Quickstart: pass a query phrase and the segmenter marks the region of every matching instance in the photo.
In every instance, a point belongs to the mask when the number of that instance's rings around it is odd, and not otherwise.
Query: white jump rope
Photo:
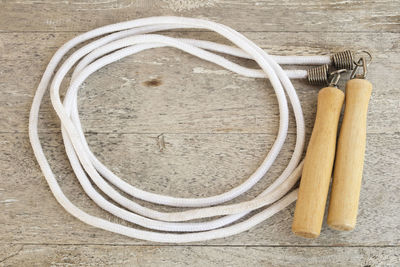
[[[105,26],[79,35],[62,46],[55,54],[48,65],[35,94],[30,114],[29,127],[29,136],[35,155],[52,192],[59,203],[71,214],[87,224],[106,230],[131,237],[150,241],[178,243],[200,241],[230,236],[247,230],[265,220],[289,205],[297,199],[297,190],[290,191],[301,175],[302,165],[300,161],[304,145],[304,121],[301,106],[293,86],[289,78],[305,78],[307,74],[306,70],[284,71],[279,64],[302,64],[306,65],[331,63],[330,56],[313,56],[301,57],[271,56],[243,35],[224,25],[200,19],[177,17],[151,17]],[[244,183],[222,194],[203,198],[180,198],[162,195],[144,191],[127,183],[117,176],[99,161],[90,150],[81,127],[77,106],[77,94],[80,86],[90,74],[109,64],[125,57],[147,49],[167,46],[174,47],[193,55],[221,66],[233,72],[249,77],[269,79],[275,91],[278,100],[280,116],[279,130],[276,140],[262,164]],[[43,152],[38,133],[38,118],[39,110],[45,91],[50,88],[52,105],[62,123],[62,134],[67,155],[74,171],[84,190],[93,201],[103,209],[118,217],[134,224],[154,231],[141,230],[108,221],[91,215],[76,207],[64,194],[59,185]],[[296,121],[297,135],[295,148],[288,166],[274,182],[258,196],[252,200],[230,205],[218,205],[235,198],[244,193],[257,183],[267,172],[273,163],[285,142],[288,126],[288,107],[285,91],[293,108]],[[194,28],[211,30],[225,37],[237,47],[199,40],[174,38],[150,33],[164,30]],[[162,212],[145,207],[122,195],[108,183],[135,198],[162,205],[195,208],[180,212]],[[210,51],[251,59],[257,62],[261,69],[249,69],[234,63]],[[77,62],[63,103],[59,94],[60,85],[66,75]],[[62,63],[62,58],[74,47],[93,38],[98,38],[77,50]],[[107,200],[93,188],[92,181],[99,189],[119,206]],[[186,222],[194,219],[221,216],[205,222]],[[261,210],[240,222],[234,223],[256,209]]]

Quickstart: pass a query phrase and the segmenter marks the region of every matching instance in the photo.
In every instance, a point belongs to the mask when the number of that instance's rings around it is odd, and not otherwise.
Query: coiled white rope
[[[279,64],[323,64],[331,62],[328,56],[293,57],[271,56],[241,34],[226,26],[205,20],[179,17],[151,17],[111,25],[99,28],[77,36],[65,44],[56,52],[48,65],[35,94],[31,110],[29,124],[29,135],[35,155],[52,192],[59,203],[71,214],[86,223],[102,229],[139,239],[160,242],[172,242],[177,243],[199,241],[229,236],[245,231],[263,221],[286,207],[297,199],[297,190],[289,192],[300,177],[302,165],[300,161],[304,144],[304,121],[301,106],[293,86],[289,78],[306,78],[306,70],[284,71]],[[244,183],[222,194],[203,198],[180,198],[147,192],[128,184],[117,176],[99,161],[91,151],[86,141],[80,122],[77,105],[77,94],[80,86],[88,76],[104,66],[125,57],[147,49],[170,46],[219,65],[233,72],[249,77],[269,79],[275,91],[279,105],[280,119],[278,135],[270,151],[261,165]],[[38,118],[39,110],[45,91],[50,88],[51,102],[62,124],[62,131],[66,152],[75,173],[84,190],[93,201],[103,209],[122,219],[153,231],[143,230],[114,223],[91,215],[76,207],[64,194],[59,185],[43,152],[38,133]],[[257,183],[266,173],[273,163],[285,142],[288,126],[288,107],[285,91],[292,106],[296,121],[297,133],[296,144],[289,164],[279,177],[255,199],[235,204],[219,205],[235,198],[244,193]],[[149,33],[158,31],[184,28],[198,28],[210,30],[220,34],[232,42],[236,47],[229,46],[201,40],[181,39]],[[122,195],[110,185],[111,184],[134,198],[163,205],[195,208],[180,212],[162,212],[145,207]],[[249,69],[234,63],[210,51],[256,60],[261,69]],[[59,94],[60,85],[66,75],[77,62],[63,103]],[[100,37],[78,49],[63,62],[62,58],[74,47],[95,37]],[[186,222],[194,219],[221,216],[216,219],[204,222]],[[92,182],[106,195],[119,205],[110,202],[94,189]],[[254,210],[263,208],[239,223],[234,223]]]

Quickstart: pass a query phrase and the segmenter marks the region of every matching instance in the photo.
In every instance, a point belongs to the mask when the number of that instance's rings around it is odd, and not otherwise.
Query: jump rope
[[[331,56],[272,56],[241,34],[224,25],[206,20],[180,17],[149,17],[105,26],[82,34],[67,42],[54,54],[43,75],[34,97],[29,120],[29,136],[35,156],[55,198],[69,213],[89,225],[134,238],[151,241],[177,243],[200,241],[226,237],[243,232],[267,219],[297,200],[292,230],[295,234],[306,237],[317,237],[320,232],[335,155],[337,127],[345,93],[336,87],[341,73],[352,69],[351,79],[346,83],[346,107],[337,147],[333,185],[327,224],[336,229],[349,230],[355,227],[365,147],[367,109],[372,86],[365,78],[368,63],[366,57],[362,57],[357,62],[353,62],[353,53],[346,51]],[[249,178],[238,186],[222,194],[201,198],[180,198],[144,191],[125,182],[99,161],[89,148],[83,132],[78,112],[77,97],[80,86],[89,76],[101,68],[127,56],[157,47],[173,47],[247,77],[269,79],[277,97],[280,115],[279,130],[275,141],[263,162]],[[61,122],[63,140],[66,152],[74,172],[84,191],[102,209],[130,223],[133,227],[112,222],[89,214],[74,205],[64,194],[43,151],[38,134],[38,122],[40,106],[46,89],[50,89],[51,103]],[[286,139],[289,119],[288,100],[292,106],[296,124],[296,143],[290,161],[279,177],[259,195],[251,200],[233,204],[223,204],[243,194],[251,188],[266,174],[278,155]],[[305,159],[301,161],[305,140],[305,127],[301,104],[290,79],[301,79],[307,78],[312,83],[329,83],[328,87],[321,89],[319,93],[316,120]],[[220,34],[236,46],[230,46],[202,40],[175,38],[152,33],[166,30],[187,28],[206,29]],[[180,212],[162,212],[141,205],[133,199],[138,199],[165,206],[190,208]],[[250,69],[237,64],[213,52],[254,60],[261,69]],[[61,83],[69,71],[73,72],[65,97],[61,99],[59,91]],[[321,65],[309,70],[282,70],[282,64],[299,65]],[[70,55],[63,61],[63,57],[83,42],[87,42]],[[339,69],[329,74],[328,64]],[[301,176],[300,189],[293,189]],[[129,198],[121,195],[115,187],[127,194]],[[203,222],[191,220],[212,218]],[[94,187],[92,183],[96,185],[101,194]]]

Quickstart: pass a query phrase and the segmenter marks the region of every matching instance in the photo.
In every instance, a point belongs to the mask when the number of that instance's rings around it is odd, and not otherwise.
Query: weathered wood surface
[[[132,133],[219,133],[224,132],[247,133],[268,133],[275,134],[278,117],[276,99],[272,88],[267,81],[260,79],[252,79],[233,74],[214,65],[174,49],[164,48],[137,54],[110,65],[93,74],[82,89],[79,97],[82,120],[86,131],[107,133],[111,132]],[[368,76],[374,86],[368,117],[368,133],[394,133],[400,131],[398,116],[400,93],[396,85],[398,78],[395,74],[399,72],[400,50],[400,34],[393,33],[325,33],[322,37],[313,33],[259,33],[245,32],[244,34],[272,54],[297,55],[328,54],[332,51],[340,51],[346,48],[358,49],[367,48],[373,53],[374,62],[369,71]],[[35,89],[48,62],[58,47],[78,33],[0,33],[0,43],[4,53],[0,54],[1,70],[0,128],[2,132],[26,132],[29,109]],[[305,80],[293,80],[302,104],[308,129],[313,126],[315,112],[318,86],[310,86]],[[46,118],[39,130],[47,132],[59,132],[59,124],[46,97],[42,115]],[[180,33],[172,35],[219,41],[224,40],[212,33]],[[156,86],[146,85],[146,81],[158,79],[160,84]],[[255,65],[243,60],[237,61],[251,66]],[[290,132],[295,133],[295,128],[291,127]],[[371,39],[377,40],[371,44]]]
[[[265,134],[164,134],[165,149],[161,149],[155,134],[89,134],[88,139],[94,151],[104,163],[127,181],[146,190],[178,196],[207,196],[220,193],[237,185],[251,174],[264,157],[273,137]],[[3,243],[54,243],[83,244],[87,243],[100,244],[114,243],[121,244],[147,244],[147,242],[128,238],[95,229],[80,222],[66,213],[53,198],[34,160],[25,134],[4,134],[0,137],[5,141],[0,165],[5,178],[2,183],[2,207],[5,212],[1,214],[1,223],[5,225],[0,231]],[[305,240],[295,236],[290,232],[294,209],[293,205],[248,232],[224,239],[210,241],[206,244],[235,245],[336,245],[350,246],[398,245],[400,240],[397,210],[398,206],[399,173],[387,169],[398,164],[398,157],[380,148],[383,141],[392,151],[399,151],[400,137],[396,135],[370,134],[360,203],[360,212],[356,229],[352,232],[339,232],[327,229],[325,222],[320,237],[314,240]],[[45,150],[66,194],[79,206],[91,213],[119,222],[120,220],[102,212],[87,198],[74,177],[62,150],[61,138],[54,134],[42,134]],[[287,162],[295,136],[289,135],[289,142],[265,179],[250,192],[245,198],[253,197],[274,180]]]
[[[197,265],[315,265],[358,266],[398,265],[400,238],[399,213],[400,163],[400,92],[397,85],[400,68],[399,1],[276,1],[142,1],[0,1],[0,226],[0,266],[43,265],[183,265],[190,263]],[[374,86],[368,114],[367,147],[358,223],[354,232],[342,233],[328,229],[325,223],[320,237],[315,240],[304,240],[291,234],[294,205],[247,232],[233,237],[185,246],[162,246],[113,234],[85,225],[66,213],[54,199],[33,156],[27,135],[28,114],[35,89],[48,62],[57,48],[80,32],[110,23],[153,15],[173,15],[203,17],[226,24],[240,31],[272,54],[295,55],[327,54],[347,48],[370,50],[375,58],[368,76]],[[278,123],[277,104],[273,90],[268,82],[240,77],[174,49],[162,48],[132,56],[106,67],[90,77],[82,88],[79,97],[79,106],[83,124],[90,146],[103,162],[127,181],[143,189],[178,196],[207,196],[223,192],[237,185],[249,176],[262,161],[275,138]],[[90,201],[78,184],[65,157],[59,132],[59,123],[47,99],[42,106],[40,131],[45,150],[67,196],[86,211],[113,221],[124,222],[103,212]],[[263,180],[241,200],[253,197],[274,180],[288,162],[295,140],[295,126],[291,115],[288,139],[276,162]],[[303,106],[308,136],[314,121],[318,87],[308,85],[305,81],[293,81]],[[172,35],[224,42],[221,38],[209,32],[176,31]],[[250,61],[238,60],[242,65],[255,66]]]
[[[228,0],[206,0],[202,1],[190,0],[99,0],[81,0],[77,1],[65,0],[3,0],[0,12],[0,31],[86,31],[96,27],[131,19],[143,17],[166,15],[173,15],[195,17],[205,17],[229,25],[239,31],[303,31],[324,32],[328,31],[341,32],[367,31],[380,32],[400,32],[399,2],[395,0],[363,1],[353,1],[349,0],[339,1],[315,1],[311,0],[295,1],[289,0],[279,1],[257,0],[236,1]]]
[[[400,253],[396,247],[380,247],[376,248],[366,247],[240,247],[232,247],[210,246],[206,247],[190,246],[132,246],[76,245],[1,245],[0,250],[0,263],[6,266],[95,266],[223,266],[298,266],[300,262],[307,266],[397,266]]]

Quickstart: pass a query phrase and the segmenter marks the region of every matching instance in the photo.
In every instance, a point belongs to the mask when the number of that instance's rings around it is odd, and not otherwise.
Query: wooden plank
[[[314,1],[310,0],[296,1],[287,0],[283,1],[252,0],[242,1],[219,0],[191,1],[174,0],[170,1],[144,0],[136,0],[95,1],[89,0],[77,1],[21,0],[17,1],[3,0],[0,5],[0,31],[86,31],[93,28],[122,21],[151,16],[168,15],[196,17],[204,18],[222,23],[241,31],[295,31],[312,31],[325,32],[329,31],[346,32],[362,31],[385,32],[400,32],[400,26],[399,5],[397,1],[388,0],[374,1]]]
[[[349,248],[333,247],[214,247],[180,246],[175,247],[167,246],[120,246],[86,245],[2,245],[0,264],[6,266],[19,266],[23,265],[38,266],[76,266],[162,266],[167,265],[172,266],[280,266],[395,266],[399,264],[400,253],[396,247],[353,247]]]
[[[161,149],[157,135],[149,134],[88,134],[89,144],[102,161],[125,180],[145,190],[178,196],[207,196],[223,192],[239,184],[256,168],[266,154],[275,136],[264,134],[220,134],[164,134],[165,147]],[[307,240],[297,237],[291,233],[294,205],[293,205],[247,232],[231,237],[197,244],[211,244],[244,246],[248,245],[333,246],[394,246],[400,244],[398,204],[399,178],[400,174],[397,166],[400,159],[400,134],[369,134],[360,204],[360,209],[357,228],[351,232],[339,232],[328,229],[324,223],[321,236],[315,240]],[[0,192],[0,204],[2,211],[0,215],[0,235],[2,244],[14,243],[19,244],[31,243],[38,244],[145,244],[149,243],[103,231],[84,224],[66,213],[54,199],[34,159],[27,136],[23,133],[1,134],[0,168],[3,176]],[[45,151],[66,195],[78,206],[91,214],[121,223],[121,220],[106,214],[93,204],[84,193],[75,178],[65,158],[60,136],[54,133],[41,134]],[[290,156],[294,138],[292,134],[271,170],[259,184],[245,196],[238,199],[238,201],[255,195],[273,181],[283,169]]]
[[[274,92],[269,83],[259,79],[251,79],[232,74],[218,67],[173,49],[163,48],[138,54],[106,67],[93,75],[87,80],[79,96],[81,115],[85,131],[89,132],[150,133],[259,133],[276,134],[278,122],[277,103]],[[399,117],[397,113],[400,93],[396,86],[398,77],[390,74],[400,71],[399,34],[391,33],[372,34],[326,33],[324,39],[312,33],[296,33],[295,40],[292,33],[267,33],[263,34],[248,32],[246,35],[273,54],[296,55],[325,54],[329,51],[339,51],[350,44],[356,49],[367,48],[371,50],[374,56],[374,61],[370,68],[369,78],[375,86],[368,113],[368,133],[395,133],[400,131]],[[47,64],[55,50],[77,33],[2,33],[0,37],[0,45],[5,53],[0,54],[0,132],[25,132],[28,124],[28,113],[35,89]],[[310,86],[304,81],[293,81],[302,103],[308,132],[314,121],[318,86]],[[59,124],[47,97],[42,109],[41,131],[50,132],[59,132]],[[174,33],[175,36],[193,37],[218,41],[223,41],[211,33]],[[290,133],[294,133],[293,115],[291,117]],[[157,78],[159,83],[151,85],[147,82]],[[250,66],[255,65],[240,59],[240,63]],[[373,37],[376,42],[369,42]]]
[[[0,169],[0,266],[55,266],[59,265],[100,266],[188,266],[244,265],[255,266],[399,266],[400,233],[398,207],[400,147],[400,118],[398,114],[400,95],[396,73],[400,72],[400,4],[393,0],[367,1],[280,1],[252,0],[240,1],[218,0],[195,1],[189,0],[82,0],[76,1],[54,0],[1,0],[0,5]],[[330,230],[324,225],[319,240],[306,240],[294,236],[290,231],[294,209],[293,205],[247,232],[229,238],[185,245],[162,245],[124,237],[85,225],[65,212],[52,196],[35,160],[27,136],[28,113],[36,86],[53,53],[66,41],[82,32],[111,23],[158,15],[172,15],[205,18],[228,25],[241,32],[272,54],[289,55],[305,55],[324,54],[349,48],[356,50],[368,49],[373,53],[374,61],[370,68],[369,77],[374,86],[368,117],[367,149],[358,223],[354,231],[347,233]],[[223,192],[241,183],[261,163],[274,139],[278,122],[277,105],[273,91],[268,82],[243,78],[172,49],[158,49],[127,58],[96,73],[83,86],[79,102],[82,120],[90,146],[102,161],[125,180],[145,190],[178,196],[207,196]],[[65,156],[59,133],[59,123],[47,99],[42,107],[40,129],[45,151],[66,195],[85,211],[118,223],[129,224],[100,210],[85,194],[76,180]],[[253,197],[274,180],[288,162],[295,140],[295,127],[291,113],[288,140],[271,170],[257,186],[237,201]],[[293,81],[304,109],[307,137],[314,121],[318,88],[303,81]],[[220,37],[207,31],[176,31],[169,35],[226,42]],[[237,60],[243,65],[255,67],[250,61]]]
[[[399,5],[394,1],[342,2],[287,1],[272,3],[268,1],[171,1],[167,2],[145,1],[21,1],[1,1],[0,6],[0,72],[0,123],[2,184],[0,188],[1,230],[0,265],[19,265],[29,263],[41,265],[73,264],[100,265],[120,264],[162,265],[174,254],[175,265],[197,262],[202,265],[240,264],[265,265],[297,264],[303,260],[305,265],[372,265],[397,263],[399,239],[397,193],[399,189],[399,132],[397,76],[391,74],[399,71]],[[350,233],[339,233],[325,228],[318,240],[303,240],[292,235],[290,229],[294,205],[244,234],[199,244],[216,247],[178,246],[125,246],[125,244],[150,244],[139,240],[130,239],[87,226],[68,215],[55,201],[34,159],[26,134],[28,112],[35,88],[52,54],[66,41],[80,32],[111,23],[150,15],[173,15],[203,17],[229,25],[240,31],[271,53],[288,55],[321,54],[346,48],[362,49],[367,48],[373,52],[374,60],[368,77],[375,85],[369,112],[367,151],[359,219],[356,230]],[[159,49],[156,56],[152,50],[121,61],[100,71],[89,79],[80,96],[81,115],[90,145],[105,163],[130,183],[150,191],[182,196],[204,196],[220,193],[239,184],[258,166],[275,138],[277,122],[277,105],[272,88],[263,81],[243,78],[174,50]],[[41,135],[46,151],[67,195],[79,206],[90,213],[121,223],[119,219],[104,213],[87,198],[75,179],[63,152],[57,120],[47,100],[42,110]],[[274,180],[288,161],[294,142],[295,126],[291,123],[288,141],[270,172],[248,195],[237,200],[253,197]],[[294,81],[303,105],[308,134],[313,123],[317,88],[300,81]],[[206,32],[174,32],[174,36],[190,37],[222,41],[220,37]],[[233,246],[307,246],[303,247],[224,247]],[[244,65],[255,66],[249,62],[241,60]],[[378,248],[352,246],[383,246]]]

